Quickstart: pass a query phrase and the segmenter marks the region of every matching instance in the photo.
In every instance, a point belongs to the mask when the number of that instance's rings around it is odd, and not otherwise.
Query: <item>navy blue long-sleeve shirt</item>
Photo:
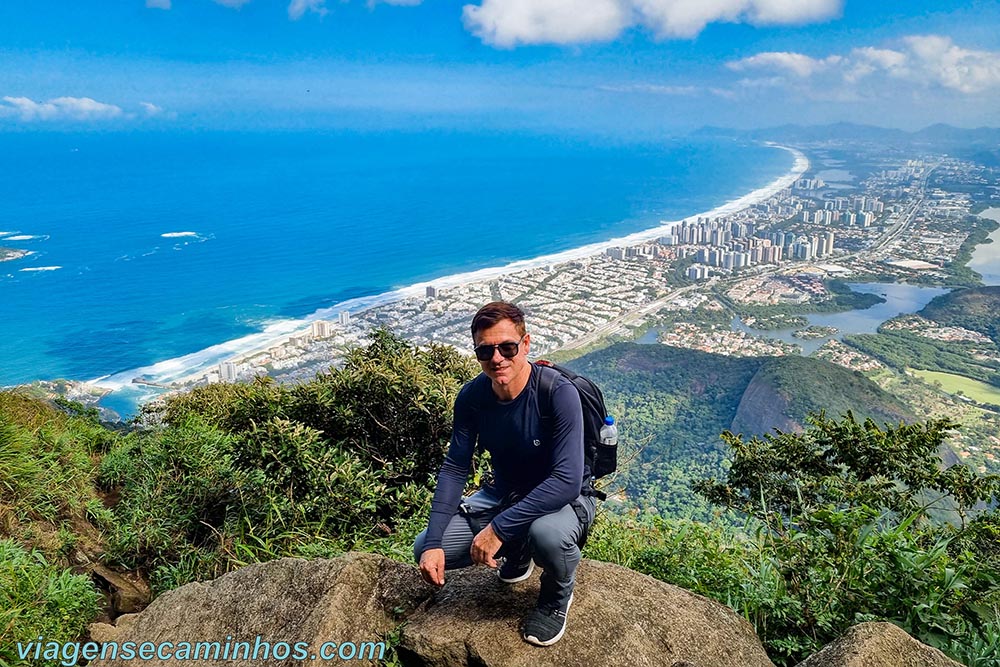
[[[502,402],[493,392],[490,378],[482,373],[463,387],[455,402],[453,432],[448,452],[439,474],[424,545],[425,549],[441,548],[444,530],[457,510],[470,470],[472,458],[477,442],[491,454],[496,492],[503,497],[514,490],[520,500],[493,518],[492,526],[499,538],[505,541],[524,534],[535,519],[558,510],[579,496],[589,474],[584,463],[582,408],[578,391],[557,371],[531,364],[531,377],[524,390],[512,401]],[[552,396],[550,425],[544,424],[540,415],[547,401],[538,396],[541,372],[555,374],[556,378]]]

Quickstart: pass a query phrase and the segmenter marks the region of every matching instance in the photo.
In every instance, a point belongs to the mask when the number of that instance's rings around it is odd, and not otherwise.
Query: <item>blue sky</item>
[[[791,123],[814,124],[847,120],[913,130],[939,121],[967,127],[1000,125],[1000,4],[994,1],[850,0],[285,0],[2,0],[0,10],[0,129],[91,128],[97,130],[146,128],[215,129],[378,127],[470,127],[527,128],[652,135],[685,132],[706,124],[749,128]]]

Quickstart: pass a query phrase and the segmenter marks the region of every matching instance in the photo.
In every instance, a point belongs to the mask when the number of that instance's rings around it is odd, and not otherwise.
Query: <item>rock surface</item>
[[[854,626],[842,637],[828,645],[796,667],[961,667],[960,663],[949,658],[940,651],[919,642],[897,626],[887,622],[870,622]]]
[[[581,564],[566,634],[560,642],[548,648],[532,647],[521,640],[518,628],[521,618],[535,605],[539,574],[512,586],[500,582],[494,572],[480,567],[448,573],[446,586],[439,590],[422,582],[415,567],[370,554],[351,553],[336,559],[310,561],[286,559],[247,567],[211,582],[190,584],[159,596],[144,612],[122,616],[115,625],[94,624],[91,637],[98,642],[172,643],[175,651],[182,642],[254,643],[257,637],[269,644],[306,642],[312,655],[326,642],[377,642],[394,635],[403,667],[525,667],[559,666],[773,667],[749,623],[738,614],[713,601],[616,565],[586,560]],[[863,624],[799,667],[952,667],[955,663],[888,624]],[[202,665],[258,666],[311,664],[309,659],[251,657],[243,648],[235,658],[197,661]],[[91,666],[124,667],[136,661],[118,658],[92,661]],[[149,667],[183,663],[155,658],[141,661]],[[378,660],[354,660],[351,664],[378,664]]]
[[[161,595],[146,610],[111,630],[104,624],[92,629],[106,641],[144,643],[172,642],[174,651],[181,642],[231,642],[247,641],[253,646],[257,637],[272,644],[280,642],[308,642],[312,651],[325,642],[353,642],[374,641],[392,631],[399,624],[394,615],[408,613],[431,594],[412,568],[371,554],[349,554],[338,559],[311,561],[287,559],[249,566],[211,582],[190,584]],[[295,660],[245,659],[241,652],[238,659],[199,661],[203,665],[254,666],[304,664]],[[117,659],[97,660],[92,665],[123,667],[135,663],[119,655]],[[179,661],[153,659],[141,661],[148,667],[183,664]]]
[[[773,667],[749,623],[733,611],[708,599],[616,565],[586,560],[580,566],[566,634],[558,644],[542,649],[525,644],[518,633],[519,620],[533,608],[538,592],[538,574],[524,582],[509,587],[484,567],[449,573],[446,586],[427,605],[408,618],[400,651],[404,663],[431,667],[478,666],[536,667],[543,665],[657,666],[668,667],[686,661],[698,667],[728,666]]]

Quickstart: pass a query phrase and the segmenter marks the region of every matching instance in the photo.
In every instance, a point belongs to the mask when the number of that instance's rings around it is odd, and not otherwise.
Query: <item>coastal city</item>
[[[280,381],[301,381],[336,365],[348,349],[363,342],[374,327],[385,327],[418,344],[447,344],[472,354],[467,325],[478,306],[495,298],[516,301],[530,315],[533,356],[586,346],[607,338],[631,339],[664,314],[700,308],[721,310],[720,297],[736,308],[817,305],[832,298],[825,286],[830,279],[948,284],[947,267],[955,258],[969,234],[963,222],[973,205],[969,194],[927,185],[931,173],[942,172],[953,183],[981,183],[983,167],[959,159],[934,156],[891,164],[858,184],[830,183],[803,174],[843,171],[839,164],[828,160],[801,166],[792,182],[764,199],[722,216],[698,216],[671,225],[668,232],[632,245],[608,247],[598,254],[506,272],[489,279],[448,286],[427,285],[422,293],[359,311],[341,310],[334,319],[316,320],[264,349],[230,359],[175,384],[175,388],[268,375]],[[797,353],[795,346],[714,325],[679,323],[659,334],[663,343],[732,355],[751,356]],[[870,367],[873,361],[852,355],[833,355],[856,369]],[[1000,198],[1000,191],[992,184],[993,197]]]
[[[847,341],[837,327],[811,324],[803,313],[843,312],[872,305],[878,298],[859,305],[848,283],[941,287],[978,284],[966,267],[971,252],[998,225],[976,215],[1000,199],[998,170],[945,154],[884,156],[872,148],[821,144],[788,148],[796,158],[794,170],[770,186],[720,208],[600,246],[426,283],[365,303],[349,303],[317,313],[293,330],[211,363],[200,362],[163,377],[153,373],[132,375],[121,381],[162,395],[216,382],[241,382],[267,376],[281,383],[298,383],[340,366],[350,350],[367,342],[373,329],[385,328],[417,345],[448,345],[470,356],[469,319],[483,303],[503,298],[518,303],[529,316],[532,358],[568,359],[617,341],[642,341],[739,358],[809,354],[889,384],[894,381],[883,360]],[[911,381],[923,380],[928,392],[913,400],[928,406],[924,416],[976,410],[969,419],[1000,412],[999,391],[922,371],[906,371]],[[913,334],[917,339],[965,345],[970,363],[1000,364],[1000,350],[982,333],[955,326],[940,326],[916,315],[888,313],[879,331]],[[92,405],[110,389],[100,382],[47,382],[55,392]],[[1000,439],[987,434],[955,447],[985,463],[1000,462]]]

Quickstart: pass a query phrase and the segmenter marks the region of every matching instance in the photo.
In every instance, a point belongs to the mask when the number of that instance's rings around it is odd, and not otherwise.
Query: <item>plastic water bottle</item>
[[[600,440],[602,445],[611,446],[617,446],[618,442],[618,431],[614,417],[609,415],[605,417],[604,424],[600,430]]]

